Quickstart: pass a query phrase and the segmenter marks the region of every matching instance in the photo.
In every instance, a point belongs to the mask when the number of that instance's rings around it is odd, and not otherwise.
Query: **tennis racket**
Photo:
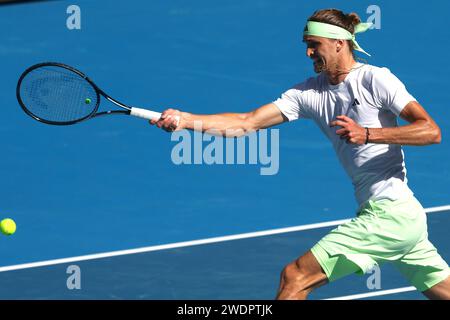
[[[71,125],[99,116],[113,114],[123,114],[130,115],[150,120],[157,120],[161,118],[161,113],[139,108],[128,106],[112,98],[103,91],[90,79],[80,71],[70,66],[64,64],[52,62],[47,62],[34,65],[25,70],[19,78],[16,90],[17,99],[24,112],[34,119],[40,122],[53,125]],[[101,96],[121,108],[120,110],[111,110],[99,112],[99,108]]]

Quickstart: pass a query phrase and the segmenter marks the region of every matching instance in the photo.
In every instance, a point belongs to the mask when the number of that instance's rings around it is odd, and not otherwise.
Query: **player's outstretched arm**
[[[244,113],[229,113],[206,115],[198,115],[171,109],[164,111],[160,119],[156,121],[153,120],[149,122],[167,131],[172,131],[186,129],[200,131],[227,137],[238,137],[257,130],[270,127],[281,123],[287,121],[287,118],[283,115],[275,104],[271,103],[262,106],[250,112]]]

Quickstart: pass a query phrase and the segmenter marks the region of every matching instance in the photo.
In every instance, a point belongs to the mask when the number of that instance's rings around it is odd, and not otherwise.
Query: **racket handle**
[[[161,113],[152,111],[145,109],[138,108],[132,107],[130,112],[130,116],[131,115],[149,120],[156,120],[160,119],[161,115]]]

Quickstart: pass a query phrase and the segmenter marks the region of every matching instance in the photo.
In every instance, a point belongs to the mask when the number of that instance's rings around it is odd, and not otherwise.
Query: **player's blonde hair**
[[[338,26],[348,31],[354,35],[355,26],[361,22],[360,17],[356,13],[352,13],[346,14],[340,10],[331,8],[332,9],[324,9],[316,11],[308,19],[308,21],[312,21],[330,24]],[[354,46],[352,40],[347,40],[350,50],[353,54]]]
[[[330,24],[343,28],[353,34],[355,30],[355,26],[361,22],[360,17],[354,12],[346,14],[342,11],[334,8],[324,9],[316,11],[306,21],[312,21]],[[364,64],[368,63],[366,60],[358,57],[354,54],[354,45],[351,40],[347,40],[348,45],[350,52],[353,56],[355,60],[362,62]],[[325,65],[324,67],[326,70],[329,66]]]

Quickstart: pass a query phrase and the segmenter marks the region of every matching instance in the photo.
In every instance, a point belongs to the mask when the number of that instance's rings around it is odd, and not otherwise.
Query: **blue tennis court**
[[[279,142],[269,135],[270,144],[278,147],[278,161],[273,153],[266,163],[260,153],[255,162],[207,164],[205,159],[199,164],[175,164],[173,154],[176,143],[169,134],[151,126],[144,120],[123,116],[105,116],[67,127],[46,126],[27,117],[19,107],[15,94],[17,81],[23,70],[33,64],[45,61],[63,62],[83,71],[111,96],[130,105],[162,111],[170,107],[196,113],[244,112],[277,99],[282,92],[313,74],[311,63],[306,57],[301,35],[305,19],[319,8],[337,7],[346,12],[355,11],[363,18],[370,18],[370,1],[321,1],[312,2],[256,0],[244,1],[97,1],[80,0],[75,3],[64,1],[42,1],[0,5],[0,58],[3,63],[0,91],[3,113],[0,122],[3,155],[0,159],[0,218],[12,217],[19,226],[15,235],[0,237],[0,299],[274,299],[280,272],[285,265],[305,252],[338,223],[355,216],[356,206],[351,182],[340,165],[330,144],[313,122],[301,120],[276,127]],[[450,161],[446,77],[450,68],[445,62],[450,47],[445,15],[450,4],[437,1],[407,3],[379,1],[381,28],[367,31],[358,41],[370,53],[369,64],[390,67],[442,128],[442,144],[424,147],[404,147],[409,186],[427,210],[430,238],[446,261],[450,261],[450,246],[446,232],[450,222]],[[390,265],[382,265],[380,282],[371,289],[371,275],[352,276],[320,288],[311,295],[311,299],[424,299]],[[80,29],[68,29],[68,7],[74,4],[80,9]],[[80,288],[68,288],[74,266],[80,272]],[[271,166],[271,174],[263,175],[262,170]],[[206,149],[210,141],[203,140],[200,147]]]

